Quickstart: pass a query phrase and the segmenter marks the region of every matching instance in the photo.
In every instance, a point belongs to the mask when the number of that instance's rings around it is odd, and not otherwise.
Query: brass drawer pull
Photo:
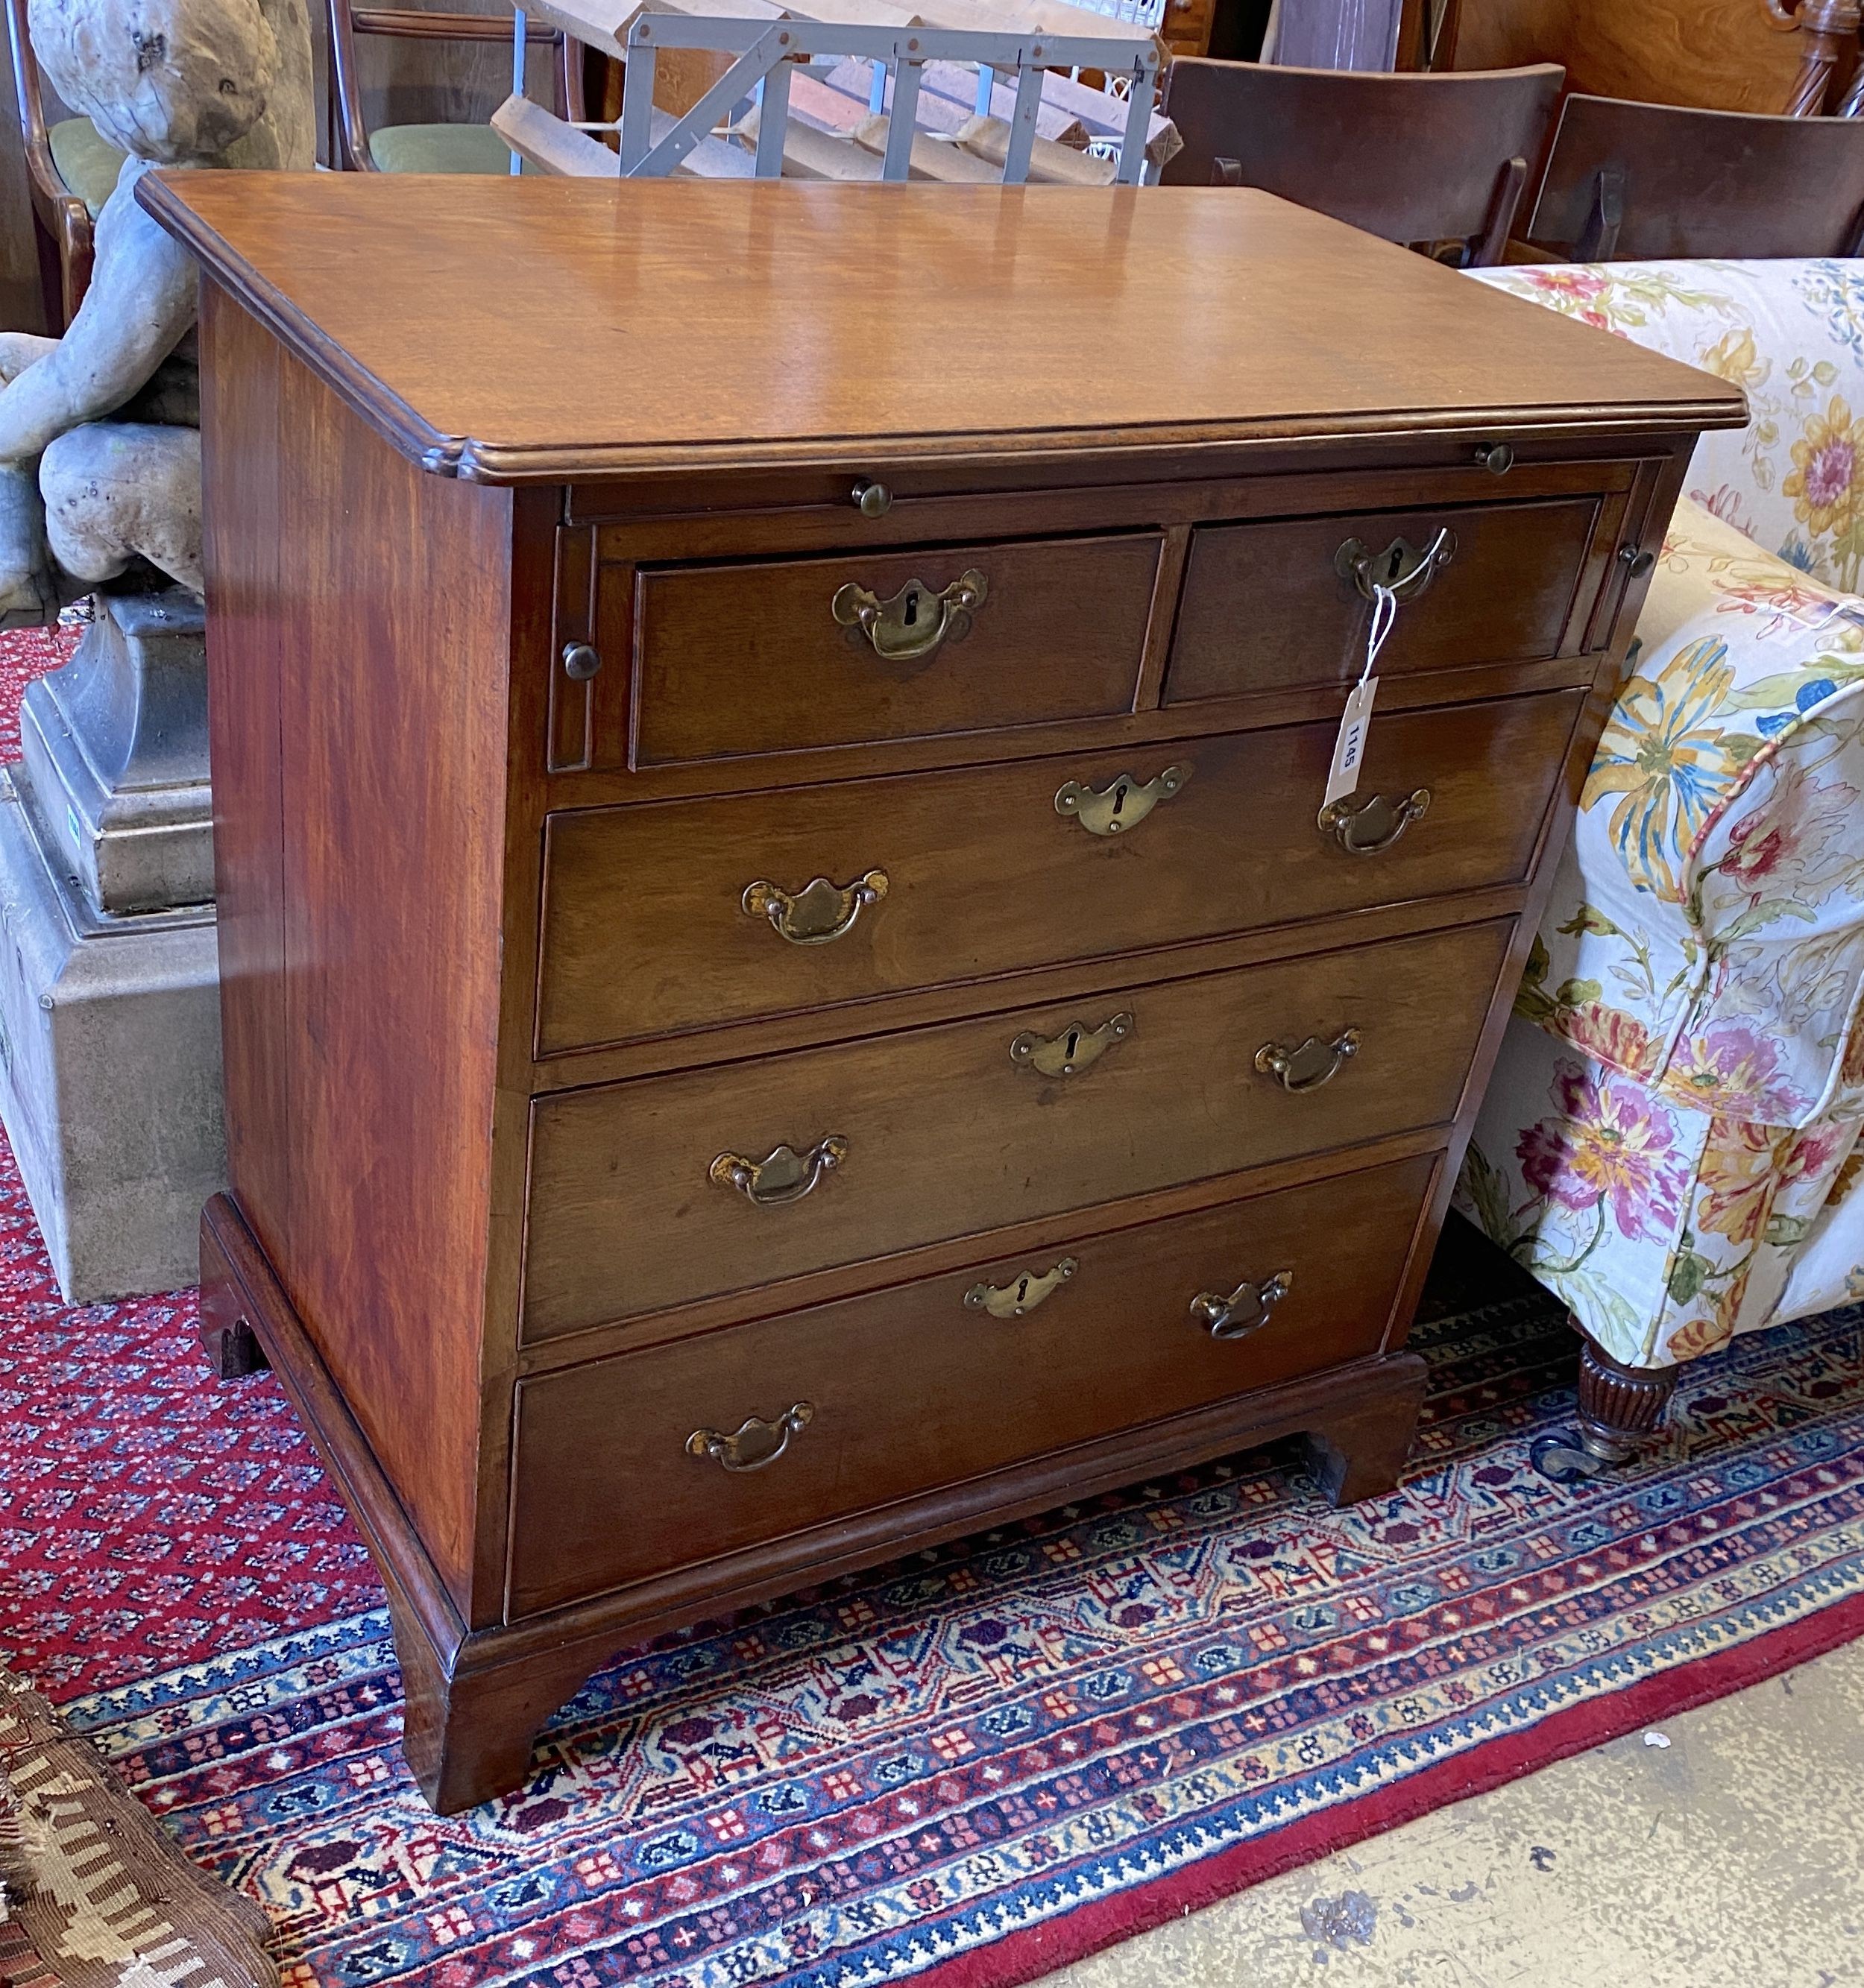
[[[844,1136],[831,1133],[802,1155],[786,1144],[779,1145],[761,1162],[730,1151],[720,1153],[710,1165],[709,1176],[715,1183],[742,1192],[752,1203],[761,1206],[780,1205],[800,1201],[812,1192],[823,1176],[843,1163],[848,1152],[848,1141]]]
[[[1190,1302],[1190,1315],[1216,1339],[1226,1341],[1247,1337],[1268,1324],[1276,1306],[1288,1294],[1293,1283],[1292,1271],[1279,1270],[1263,1283],[1245,1280],[1226,1297],[1213,1292],[1201,1293]]]
[[[1052,1037],[1044,1037],[1029,1030],[1018,1034],[1010,1044],[1010,1059],[1019,1067],[1032,1067],[1040,1074],[1051,1077],[1072,1076],[1091,1067],[1107,1050],[1130,1034],[1135,1022],[1132,1013],[1121,1012],[1094,1029],[1074,1021]]]
[[[1118,834],[1142,822],[1161,802],[1176,794],[1189,780],[1193,769],[1189,764],[1169,766],[1150,781],[1141,783],[1131,773],[1122,773],[1105,789],[1095,790],[1071,780],[1058,789],[1054,803],[1057,813],[1077,820],[1091,833],[1101,837]]]
[[[1064,1256],[1044,1275],[1025,1271],[1006,1286],[995,1286],[980,1282],[966,1292],[962,1302],[967,1309],[982,1310],[1000,1320],[1019,1317],[1039,1307],[1062,1283],[1073,1277],[1078,1267],[1077,1259]]]
[[[837,624],[864,632],[879,658],[886,661],[912,661],[930,656],[946,639],[959,640],[968,631],[973,616],[989,597],[986,576],[971,568],[941,591],[915,578],[886,602],[854,582],[845,583],[833,596],[830,609]]]
[[[1457,546],[1454,534],[1446,528],[1438,530],[1429,546],[1420,549],[1402,536],[1396,537],[1382,553],[1375,554],[1358,538],[1348,539],[1338,547],[1334,562],[1341,576],[1352,582],[1365,599],[1372,600],[1381,587],[1401,605],[1416,600],[1427,590],[1439,572],[1453,558]]]
[[[749,1416],[736,1431],[728,1435],[709,1428],[695,1428],[684,1445],[688,1454],[697,1459],[716,1460],[727,1472],[746,1472],[763,1469],[785,1454],[792,1437],[812,1422],[815,1411],[813,1403],[801,1400],[772,1422]]]
[[[1358,1053],[1362,1039],[1357,1028],[1348,1027],[1328,1042],[1311,1036],[1293,1050],[1271,1043],[1263,1045],[1255,1054],[1254,1066],[1259,1072],[1274,1077],[1287,1092],[1298,1094],[1314,1091],[1328,1083],[1345,1062]]]
[[[853,928],[864,909],[885,898],[890,885],[885,872],[874,868],[846,886],[837,886],[825,877],[817,877],[800,891],[791,893],[766,880],[755,881],[746,888],[740,902],[747,915],[765,918],[783,939],[797,945],[825,945],[842,937]]]
[[[1409,826],[1426,812],[1432,798],[1429,789],[1421,787],[1397,801],[1376,793],[1356,806],[1353,796],[1344,796],[1322,809],[1317,819],[1321,833],[1331,837],[1343,850],[1355,854],[1375,854],[1390,847],[1402,837]]]

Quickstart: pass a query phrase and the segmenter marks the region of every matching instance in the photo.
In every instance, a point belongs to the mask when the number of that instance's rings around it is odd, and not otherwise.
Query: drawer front
[[[1202,527],[1194,534],[1164,694],[1165,704],[1341,685],[1356,678],[1362,667],[1371,607],[1335,560],[1350,540],[1380,556],[1402,539],[1420,551],[1443,529],[1454,534],[1455,552],[1419,593],[1402,606],[1379,659],[1382,676],[1477,664],[1523,664],[1551,658],[1575,647],[1605,570],[1606,549],[1598,546],[1605,501],[1590,496],[1424,511],[1389,512]]]
[[[1436,1161],[1426,1157],[996,1263],[523,1381],[519,1388],[512,1612],[523,1614],[1377,1351]],[[779,1418],[803,1403],[809,1415],[762,1468],[736,1470],[687,1446],[695,1430],[729,1438],[751,1417],[777,1426],[726,1456],[745,1464],[783,1438]],[[1192,1302],[1205,1294],[1231,1306],[1194,1317]]]
[[[1317,820],[1337,726],[1323,724],[874,782],[556,815],[548,823],[537,1048],[550,1054],[1121,953],[1524,880],[1585,696],[1575,691],[1375,719],[1360,794],[1400,801],[1423,789],[1429,805],[1415,820],[1370,814],[1350,834],[1398,834],[1375,855],[1350,851]],[[1104,793],[1128,772],[1145,780],[1175,766],[1182,783],[1127,832],[1096,834],[1055,805],[1067,784]],[[885,895],[858,888],[878,872]]]
[[[763,563],[639,570],[633,587],[638,662],[633,752],[637,766],[658,765],[990,729],[1125,712],[1134,702],[1163,536],[1149,532],[1084,539],[1012,543]],[[628,609],[628,568],[604,570],[601,625]],[[983,597],[968,609],[946,597],[971,574],[980,576]],[[878,613],[871,634],[854,617]]]
[[[1084,997],[1071,1003],[540,1098],[533,1108],[523,1329],[530,1341],[888,1254],[1452,1120],[1513,928],[1506,920],[1344,952]],[[1349,1030],[1358,1046],[1327,1083],[1291,1093],[1257,1054],[1315,1041],[1301,1077]]]

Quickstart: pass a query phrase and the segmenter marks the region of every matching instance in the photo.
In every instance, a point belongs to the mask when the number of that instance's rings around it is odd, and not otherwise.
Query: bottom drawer
[[[1377,1351],[1437,1160],[1429,1155],[1048,1249],[528,1379],[518,1389],[509,1611],[520,1616]],[[1199,1319],[1193,1300],[1236,1298],[1229,1314]]]

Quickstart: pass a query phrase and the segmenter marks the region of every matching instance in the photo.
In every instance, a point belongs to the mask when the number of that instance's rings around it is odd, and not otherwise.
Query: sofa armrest
[[[1864,602],[1769,557],[1729,525],[1688,503],[1680,507],[1639,624],[1639,647],[1584,786],[1575,830],[1517,1006],[1528,1019],[1686,1104],[1757,1124],[1799,1125],[1835,1107],[1851,1084],[1842,1073],[1864,955]]]
[[[1751,416],[1747,428],[1705,435],[1693,456],[1685,494],[1738,527],[1758,546],[1842,587],[1864,589],[1864,265],[1835,259],[1753,262],[1717,261],[1517,266],[1470,273],[1474,278],[1723,377],[1745,391]]]

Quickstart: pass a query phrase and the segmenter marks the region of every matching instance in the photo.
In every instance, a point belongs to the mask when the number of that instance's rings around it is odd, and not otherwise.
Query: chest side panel
[[[462,1607],[470,1584],[499,979],[509,614],[510,495],[422,473],[369,431],[240,309],[208,285],[204,312],[204,395],[218,890],[229,990],[225,1019],[234,1194],[438,1568]]]

